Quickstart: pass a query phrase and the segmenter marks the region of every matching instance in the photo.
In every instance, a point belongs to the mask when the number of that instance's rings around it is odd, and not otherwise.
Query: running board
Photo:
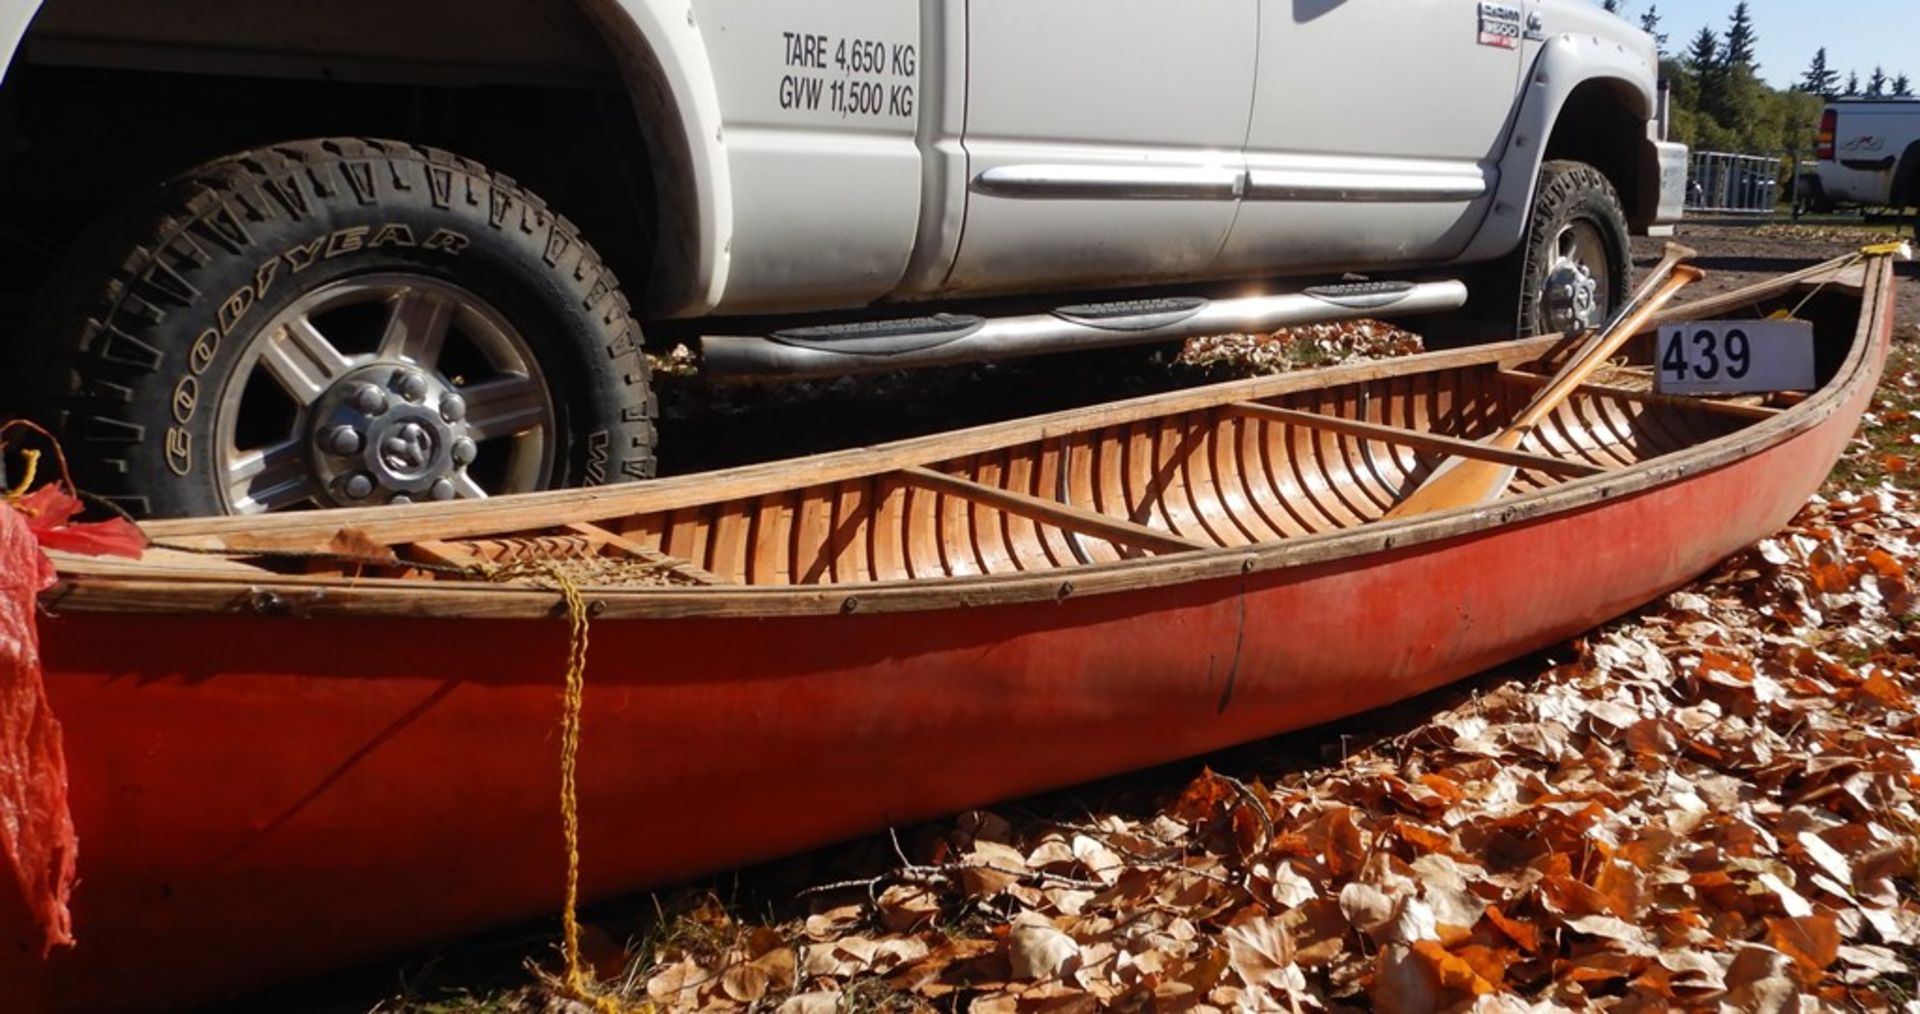
[[[1360,282],[1313,287],[1294,293],[1211,300],[1197,297],[1175,297],[1063,306],[1050,313],[999,318],[944,314],[781,330],[767,336],[712,335],[702,338],[703,371],[716,376],[745,379],[806,379],[966,363],[1236,332],[1262,332],[1293,325],[1454,310],[1466,304],[1466,285],[1452,280],[1435,282]]]

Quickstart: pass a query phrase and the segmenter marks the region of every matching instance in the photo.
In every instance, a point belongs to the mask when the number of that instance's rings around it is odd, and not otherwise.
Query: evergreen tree
[[[1891,84],[1892,94],[1897,97],[1913,97],[1913,92],[1907,74],[1901,73],[1894,78]]]
[[[1850,71],[1844,95],[1849,96],[1858,96],[1860,93],[1860,86],[1857,71]]]
[[[1657,31],[1661,20],[1657,10],[1657,4],[1651,4],[1646,12],[1640,17],[1640,28],[1653,37],[1658,55],[1664,59],[1669,35]]]
[[[1833,95],[1838,84],[1839,74],[1828,66],[1826,48],[1821,46],[1817,51],[1803,77],[1802,83],[1798,86],[1801,91],[1825,97]]]
[[[1874,98],[1883,97],[1886,93],[1887,77],[1882,67],[1876,66],[1866,85],[1866,97]]]
[[[1754,49],[1757,38],[1746,0],[1738,0],[1732,13],[1723,51],[1723,66],[1730,68],[1745,67],[1756,70],[1758,66],[1754,61]]]
[[[1603,7],[1608,13],[1620,14],[1620,0],[1603,0]]]
[[[1718,36],[1709,27],[1703,26],[1692,42],[1685,58],[1685,64],[1695,81],[1703,102],[1713,93],[1721,77],[1720,49]]]

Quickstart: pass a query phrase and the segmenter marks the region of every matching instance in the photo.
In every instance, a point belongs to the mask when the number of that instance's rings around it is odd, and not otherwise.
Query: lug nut
[[[327,431],[325,438],[325,448],[335,454],[344,456],[358,453],[364,445],[363,435],[351,426],[339,425]]]
[[[464,466],[473,462],[477,456],[477,446],[473,440],[463,436],[455,440],[451,446],[450,451],[451,459],[456,465]]]
[[[372,493],[375,485],[373,479],[364,473],[360,473],[351,476],[345,480],[343,487],[345,494],[354,499],[364,499]]]
[[[385,412],[389,406],[389,400],[386,393],[372,384],[363,384],[353,393],[353,406],[364,414],[377,416]]]
[[[410,496],[406,494],[397,494],[390,499],[389,503],[394,505],[409,504],[413,502]]]
[[[440,478],[433,483],[429,491],[431,499],[437,501],[444,501],[453,499],[457,491],[452,481],[446,478]]]
[[[392,381],[393,388],[404,398],[410,402],[418,403],[424,400],[429,390],[429,384],[425,377],[413,371],[396,371]]]
[[[466,414],[466,403],[460,395],[453,393],[448,393],[440,400],[440,414],[443,420],[449,423],[456,423],[462,420]]]

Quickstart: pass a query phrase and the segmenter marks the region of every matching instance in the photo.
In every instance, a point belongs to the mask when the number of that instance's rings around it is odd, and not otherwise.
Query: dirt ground
[[[1237,374],[1229,367],[1177,361],[1170,349],[1155,354],[1127,349],[799,384],[729,385],[710,383],[682,360],[658,360],[656,380],[664,408],[660,431],[660,473],[673,475],[864,445],[1224,379]],[[1697,290],[1703,296],[1816,263],[1893,234],[1883,229],[1830,223],[1819,225],[1683,225],[1678,238],[1701,252],[1697,263],[1710,274]],[[1902,266],[1899,320],[1902,328],[1920,328],[1920,262]],[[1646,270],[1659,259],[1663,240],[1640,238],[1632,249],[1637,272]],[[1397,322],[1418,332],[1418,319]]]

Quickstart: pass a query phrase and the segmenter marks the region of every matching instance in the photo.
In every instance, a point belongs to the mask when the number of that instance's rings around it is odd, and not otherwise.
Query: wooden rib
[[[1471,457],[1568,476],[1579,477],[1599,474],[1606,470],[1587,463],[1491,447],[1470,440],[1316,413],[1240,401],[1228,407],[1230,411],[1259,418],[1337,433],[1358,436],[1466,457]]]
[[[713,520],[692,543],[704,549],[707,569],[730,582],[749,583],[748,561],[751,541],[754,535],[750,512],[751,502],[732,502],[719,505]],[[670,544],[668,552],[673,555],[682,555]],[[697,560],[702,558],[688,553],[687,558]]]
[[[1069,465],[1069,447],[1066,440],[1044,440],[1039,446],[1032,483],[1026,492],[1038,498],[1060,501],[1071,501],[1067,469]],[[1075,565],[1079,562],[1072,552],[1072,534],[1056,526],[1035,524],[1041,548],[1048,563],[1055,568]]]
[[[832,485],[808,487],[800,492],[800,497],[791,531],[790,548],[792,555],[788,569],[794,584],[838,583],[839,575],[834,571],[835,553],[832,543],[833,525]]]
[[[695,583],[709,585],[723,585],[729,583],[718,576],[685,560],[656,551],[630,538],[589,523],[571,523],[563,526],[564,530],[589,537],[595,541],[634,558],[659,567]]]
[[[1598,384],[1583,384],[1576,388],[1577,392],[1655,405],[1663,405],[1750,420],[1768,419],[1779,414],[1783,409],[1761,405],[1752,405],[1643,391]],[[1528,371],[1513,369],[1500,369],[1495,374],[1502,380],[1532,389],[1543,387],[1548,383],[1548,378]]]
[[[1213,547],[1130,522],[1000,488],[988,486],[957,476],[917,466],[900,470],[899,475],[907,482],[947,496],[981,503],[1122,545],[1160,552],[1182,552]]]
[[[1205,442],[1206,466],[1213,501],[1236,533],[1234,544],[1241,545],[1255,544],[1278,537],[1278,533],[1266,528],[1248,500],[1242,480],[1231,459],[1233,444],[1237,441],[1238,421],[1215,414]]]
[[[1357,494],[1369,502],[1369,513],[1378,514],[1390,508],[1395,500],[1396,490],[1386,487],[1373,460],[1367,437],[1357,437],[1352,440],[1338,441],[1339,453],[1351,486]],[[1366,384],[1339,388],[1334,394],[1336,404],[1343,407],[1335,413],[1343,417],[1361,419],[1371,408],[1371,387]],[[1352,405],[1350,414],[1343,406]]]
[[[1007,512],[1001,512],[1003,536],[1012,552],[1014,563],[1022,570],[1048,569],[1040,526],[1028,518]],[[1004,470],[1006,488],[1031,494],[1034,489],[1034,459],[1032,453],[1017,453],[1011,448],[1006,455]]]
[[[1262,421],[1223,412],[1219,417],[1222,426],[1231,427],[1233,439],[1229,472],[1235,475],[1252,509],[1263,525],[1280,537],[1288,537],[1312,533],[1311,527],[1299,518],[1283,501],[1272,476],[1265,466],[1264,435],[1267,425]]]
[[[878,478],[871,481],[870,494],[874,502],[867,528],[868,550],[874,581],[906,580],[912,577],[908,554],[910,520],[907,513],[908,486]]]

